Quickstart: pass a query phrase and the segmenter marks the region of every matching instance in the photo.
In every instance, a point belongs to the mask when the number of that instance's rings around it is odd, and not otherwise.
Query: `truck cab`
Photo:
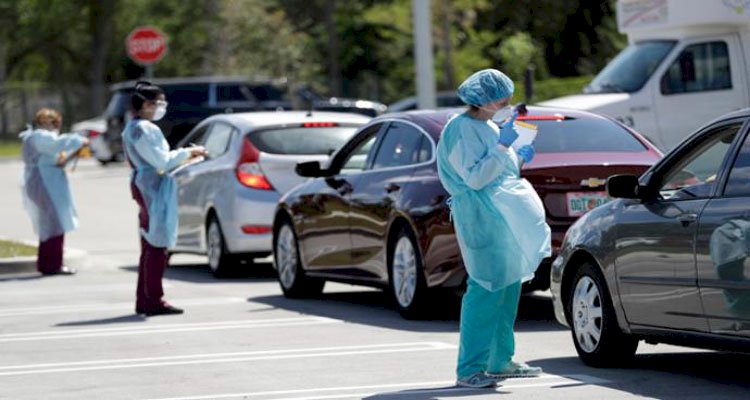
[[[663,151],[668,151],[678,144],[689,134],[712,119],[728,112],[750,106],[750,91],[749,86],[750,64],[750,2],[738,0],[622,0],[617,3],[618,30],[628,36],[629,43],[594,79],[584,90],[582,94],[558,98],[540,103],[542,105],[580,109],[608,115],[615,118],[645,135]]]

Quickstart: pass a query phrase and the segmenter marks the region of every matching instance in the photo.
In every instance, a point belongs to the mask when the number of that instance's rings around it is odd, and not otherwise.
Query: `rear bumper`
[[[230,214],[223,218],[222,226],[226,244],[230,253],[270,253],[272,249],[272,232],[251,234],[243,232],[242,227],[246,225],[272,227],[274,211],[280,197],[279,192],[251,189],[238,185],[235,191],[235,199],[231,208]]]

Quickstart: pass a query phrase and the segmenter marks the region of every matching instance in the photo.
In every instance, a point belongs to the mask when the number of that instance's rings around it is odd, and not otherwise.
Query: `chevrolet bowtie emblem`
[[[581,186],[585,186],[593,188],[596,187],[602,186],[606,184],[606,180],[592,177],[592,178],[585,179],[580,182]]]

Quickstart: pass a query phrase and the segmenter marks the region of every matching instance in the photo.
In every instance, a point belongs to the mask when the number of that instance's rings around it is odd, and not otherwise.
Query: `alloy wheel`
[[[219,224],[213,219],[209,225],[207,236],[207,252],[209,265],[212,270],[216,271],[219,269],[224,249],[223,239]]]
[[[584,275],[578,282],[573,294],[572,309],[573,328],[575,333],[575,337],[582,350],[590,353],[596,350],[601,340],[603,323],[602,314],[602,301],[599,289],[595,282],[588,276]]]
[[[411,307],[417,287],[417,262],[415,250],[409,237],[405,236],[401,236],[397,242],[393,255],[392,272],[393,270],[393,290],[396,298],[400,306],[406,308]]]
[[[294,234],[288,224],[284,224],[279,230],[277,242],[276,246],[277,264],[279,279],[284,288],[289,289],[294,285],[297,273],[297,252]]]

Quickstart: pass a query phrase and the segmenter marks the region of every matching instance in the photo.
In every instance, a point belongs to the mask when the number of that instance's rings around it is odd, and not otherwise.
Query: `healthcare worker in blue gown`
[[[89,142],[87,138],[76,134],[58,134],[62,124],[62,116],[55,110],[44,108],[37,112],[34,122],[35,128],[30,128],[19,135],[22,140],[22,157],[25,165],[22,191],[25,208],[31,218],[34,230],[39,239],[37,270],[44,275],[71,275],[77,272],[74,268],[63,265],[64,234],[77,228],[78,220],[65,171],[65,165]]]
[[[168,105],[163,90],[159,87],[146,82],[138,82],[130,101],[136,116],[125,127],[122,134],[126,157],[133,170],[130,183],[132,196],[139,206],[139,230],[141,238],[141,253],[139,263],[135,309],[137,313],[149,316],[184,313],[182,309],[173,306],[163,299],[162,277],[168,262],[168,249],[176,243],[178,216],[177,190],[174,178],[168,173],[193,157],[203,156],[207,153],[204,148],[199,146],[175,150],[171,150],[160,128],[152,122],[161,119],[165,114]]]
[[[528,181],[520,177],[520,166],[531,161],[535,153],[533,146],[527,145],[515,151],[512,146],[518,135],[513,126],[517,112],[499,128],[491,119],[500,110],[508,107],[514,90],[513,82],[499,70],[487,69],[473,74],[458,87],[458,96],[469,106],[466,112],[451,119],[444,128],[438,146],[438,169],[440,181],[449,193],[452,219],[468,276],[467,289],[462,301],[460,324],[460,342],[457,371],[457,385],[467,387],[491,387],[504,378],[539,376],[542,370],[513,360],[515,347],[513,328],[517,313],[522,283],[532,278],[540,262],[551,254],[550,228],[546,223],[542,202]]]

